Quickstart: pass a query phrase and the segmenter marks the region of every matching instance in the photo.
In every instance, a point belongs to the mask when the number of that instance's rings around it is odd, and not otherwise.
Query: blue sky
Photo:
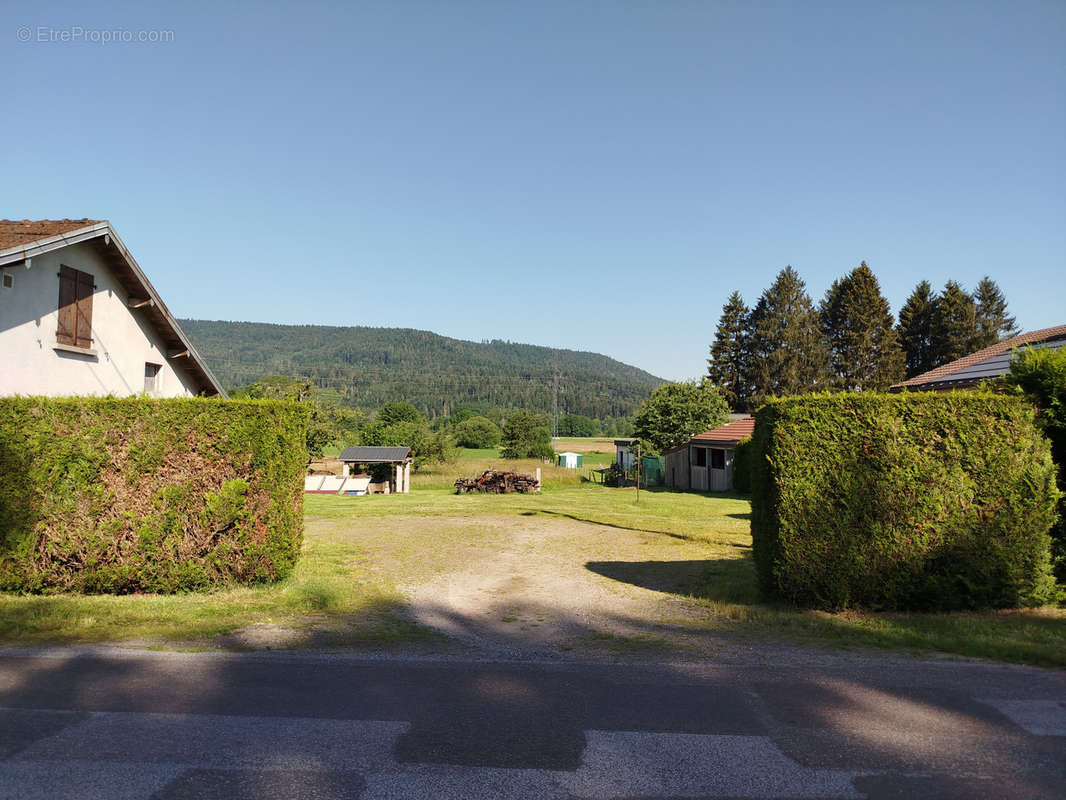
[[[150,5],[0,3],[0,65],[7,80],[0,218],[109,218],[176,314],[196,318],[422,328],[469,340],[495,338],[602,352],[670,379],[701,375],[723,301],[734,288],[751,304],[787,263],[799,270],[816,301],[833,280],[866,259],[896,311],[919,280],[973,284],[986,273],[998,281],[1023,329],[1066,323],[1066,8],[1063,2],[549,2],[401,2]],[[171,41],[137,42],[141,31],[160,32]]]

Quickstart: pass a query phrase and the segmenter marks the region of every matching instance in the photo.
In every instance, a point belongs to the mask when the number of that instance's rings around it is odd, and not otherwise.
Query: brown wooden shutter
[[[94,290],[94,281],[92,275],[81,271],[77,271],[77,313],[75,341],[75,346],[88,348],[92,347],[92,301]]]
[[[61,266],[59,275],[60,279],[57,338],[58,344],[75,345],[77,288],[77,271],[69,267]]]

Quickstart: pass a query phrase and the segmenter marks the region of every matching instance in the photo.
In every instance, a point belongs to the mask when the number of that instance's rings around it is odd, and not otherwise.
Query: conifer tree
[[[986,275],[978,284],[972,298],[976,306],[976,331],[971,350],[975,351],[994,344],[1002,339],[1017,334],[1016,318],[1007,314],[1007,303],[1003,294],[996,282]]]
[[[937,300],[928,281],[923,280],[915,288],[900,311],[897,329],[901,346],[904,352],[906,377],[910,378],[930,370],[935,367],[934,342],[934,323],[936,316]]]
[[[903,377],[904,359],[888,302],[882,294],[876,276],[863,261],[858,268],[832,284],[820,306],[821,323],[829,346],[834,381],[839,388],[850,391],[860,390],[873,391],[884,390]]]
[[[976,339],[976,305],[973,299],[957,282],[949,280],[937,299],[933,328],[933,343],[934,367],[943,365],[973,352]]]
[[[738,291],[734,291],[725,303],[717,328],[715,340],[711,346],[708,362],[708,379],[721,390],[732,410],[747,409],[748,389],[745,379],[748,369],[746,361],[747,347],[747,324],[750,311]]]
[[[773,285],[764,292],[749,317],[750,356],[747,380],[751,386],[750,406],[756,407],[769,395],[792,395],[830,388],[830,373],[828,348],[822,335],[820,319],[798,273],[789,265],[779,273]]]

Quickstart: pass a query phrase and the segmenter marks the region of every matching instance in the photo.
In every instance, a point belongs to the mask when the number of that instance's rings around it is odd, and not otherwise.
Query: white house
[[[143,393],[158,397],[226,395],[223,389],[178,324],[108,221],[62,220],[0,222],[0,395],[105,395],[126,396]]]

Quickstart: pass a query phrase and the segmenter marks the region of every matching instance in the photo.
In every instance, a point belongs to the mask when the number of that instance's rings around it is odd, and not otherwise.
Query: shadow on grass
[[[607,522],[578,515],[545,509],[520,512],[520,516],[532,517],[542,515],[563,518],[584,523],[617,529],[665,536],[686,541],[699,541],[696,538],[683,534],[660,530],[640,527],[629,526],[616,523]]]
[[[587,562],[585,566],[589,570],[610,579],[651,590],[725,603],[752,604],[759,601],[753,565],[749,557],[733,559],[710,559],[702,560],[629,562],[615,561]]]

